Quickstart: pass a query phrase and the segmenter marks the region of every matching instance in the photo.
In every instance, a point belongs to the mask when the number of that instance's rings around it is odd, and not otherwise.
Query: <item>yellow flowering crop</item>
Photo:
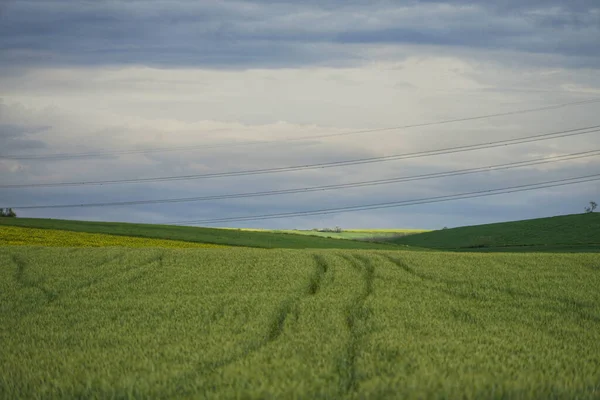
[[[61,230],[57,230],[26,228],[6,226],[0,226],[0,246],[37,246],[60,247],[109,247],[113,246],[138,248],[145,247],[186,248],[211,248],[228,247],[222,245],[158,239],[91,233],[74,232]]]

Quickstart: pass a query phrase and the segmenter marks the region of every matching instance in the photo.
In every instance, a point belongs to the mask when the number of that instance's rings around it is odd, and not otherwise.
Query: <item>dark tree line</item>
[[[0,217],[17,217],[17,215],[13,209],[11,208],[0,208]]]

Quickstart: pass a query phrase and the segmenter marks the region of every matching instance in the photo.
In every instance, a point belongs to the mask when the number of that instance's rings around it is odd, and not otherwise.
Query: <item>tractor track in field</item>
[[[40,291],[44,294],[46,301],[37,307],[22,314],[21,317],[28,315],[63,298],[101,283],[109,279],[113,279],[129,272],[140,270],[157,262],[162,266],[163,264],[164,250],[154,256],[138,265],[130,267],[109,276],[99,276],[70,288],[60,291],[53,290],[44,286],[45,279],[33,280],[27,276],[27,271],[28,261],[18,255],[12,255],[11,260],[15,267],[14,280],[24,288],[34,288]],[[119,260],[123,261],[125,254],[124,252],[120,252],[113,256],[105,257],[89,268],[95,269]],[[142,274],[139,275],[129,280],[128,284],[140,278]]]
[[[102,282],[110,278],[106,276],[98,276],[76,286],[71,289],[66,291],[61,294],[61,296],[67,296],[79,291],[86,289]],[[95,269],[120,260],[122,261],[124,257],[124,253],[121,252],[113,256],[104,258],[99,262],[94,264],[91,268]]]
[[[308,296],[313,296],[318,294],[322,287],[323,279],[329,268],[324,258],[319,255],[314,255],[313,258],[315,262],[315,269],[313,273],[310,277],[302,295],[292,297],[285,300],[280,306],[274,318],[269,325],[266,341],[263,345],[265,345],[277,339],[283,332],[286,320],[288,316],[293,309],[297,309],[303,297]]]
[[[391,256],[386,254],[380,254],[383,258],[395,265],[409,274],[418,278],[424,281],[439,283],[445,283],[449,284],[464,283],[463,281],[457,281],[445,280],[433,277],[426,274],[421,273],[417,271],[413,268],[408,265],[404,260],[397,258]]]
[[[299,304],[303,298],[316,295],[322,290],[322,286],[325,275],[329,272],[329,266],[324,257],[317,255],[313,255],[315,267],[313,272],[309,277],[305,285],[300,289],[299,294],[290,297],[284,300],[277,308],[272,319],[269,321],[264,337],[260,340],[254,343],[249,344],[240,352],[231,356],[219,360],[199,363],[194,370],[184,374],[176,379],[177,383],[185,382],[198,375],[198,371],[202,371],[205,378],[220,369],[224,368],[231,364],[238,362],[251,356],[279,338],[284,332],[286,321],[290,313],[299,311]],[[175,394],[179,396],[184,396],[189,395],[193,392],[183,389],[182,384],[177,384],[178,389]]]
[[[460,300],[481,302],[490,300],[486,295],[473,288],[469,281],[465,280],[447,279],[431,276],[427,274],[419,272],[407,264],[404,260],[383,254],[382,253],[381,257],[398,267],[410,275],[420,279],[426,286],[430,290],[447,295]],[[439,287],[434,285],[437,284],[443,284],[447,287]]]
[[[323,281],[324,276],[329,271],[329,267],[326,261],[322,256],[318,255],[314,255],[313,257],[315,261],[315,269],[314,274],[310,277],[309,282],[307,289],[307,293],[310,295],[316,295],[320,291]]]
[[[37,311],[41,308],[47,306],[63,297],[67,296],[77,291],[88,287],[98,282],[102,281],[107,278],[103,277],[95,278],[73,288],[62,291],[55,291],[44,286],[45,279],[33,280],[27,277],[27,269],[28,261],[17,255],[12,255],[11,260],[16,268],[14,276],[16,282],[23,287],[30,288],[34,288],[42,292],[47,300],[44,303],[22,314],[21,317],[28,315]],[[115,256],[105,258],[92,267],[97,268],[106,264],[117,260],[123,257],[123,253],[120,253]]]
[[[17,255],[12,255],[12,261],[16,268],[15,272],[14,277],[17,283],[26,288],[33,288],[37,289],[43,293],[46,298],[46,303],[50,303],[54,301],[58,298],[59,294],[43,286],[44,280],[33,280],[27,277],[26,271],[28,263],[21,257]]]
[[[338,373],[340,377],[340,390],[344,396],[357,391],[359,387],[360,379],[357,375],[357,369],[356,364],[360,349],[362,343],[371,332],[368,322],[371,313],[371,309],[365,305],[366,300],[373,294],[374,290],[373,284],[375,275],[375,268],[372,262],[368,257],[353,255],[340,254],[340,257],[347,261],[354,270],[360,274],[363,280],[363,287],[346,307],[345,314],[346,327],[349,337],[345,350],[338,361]]]
[[[153,256],[139,264],[127,267],[108,276],[105,275],[96,277],[78,285],[71,289],[61,294],[61,296],[66,296],[104,282],[109,279],[121,278],[123,275],[133,271],[141,270],[157,262],[162,267],[163,263],[163,259],[165,251],[161,250],[158,254]],[[124,251],[113,256],[105,258],[91,267],[95,269],[114,262],[119,261],[123,263],[125,255]],[[130,284],[133,280],[132,279],[125,281]]]
[[[437,278],[417,271],[406,263],[405,261],[388,255],[382,254],[381,257],[398,267],[410,275],[419,278],[424,282],[436,284],[443,284],[447,285],[447,288],[434,287],[428,286],[431,290],[434,290],[462,300],[486,300],[487,298],[473,291],[462,291],[462,292],[455,290],[458,286],[469,284],[469,281],[463,280],[456,280]]]
[[[387,260],[413,276],[417,277],[426,282],[447,284],[447,288],[435,287],[429,287],[431,289],[463,301],[474,301],[478,302],[492,300],[489,296],[482,292],[486,291],[502,295],[508,295],[513,298],[521,301],[546,300],[543,296],[536,295],[536,294],[508,287],[501,287],[494,285],[483,285],[473,288],[471,282],[463,280],[456,280],[437,278],[418,272],[412,268],[403,260],[387,255],[380,255]],[[559,304],[552,306],[544,306],[543,311],[551,311],[560,314],[568,314],[576,316],[581,320],[585,320],[593,323],[600,324],[600,316],[595,315],[589,310],[593,308],[594,304],[579,301],[566,297],[561,297],[557,296],[551,300]],[[473,318],[465,318],[464,312],[458,311],[457,314],[459,320],[467,320],[472,323]]]
[[[465,280],[457,280],[437,278],[418,272],[412,268],[403,260],[388,255],[382,254],[380,256],[412,275],[428,282],[446,284],[448,288],[430,288],[462,300],[482,300],[488,298],[481,294],[474,293],[472,289],[472,282]],[[501,287],[489,284],[480,284],[477,288],[495,293],[509,295],[514,298],[525,300],[544,300],[545,298],[533,293],[509,287]],[[594,303],[578,301],[570,298],[558,296],[552,299],[566,307],[582,309],[594,307]],[[467,285],[469,290],[467,291],[459,289]]]
[[[163,269],[164,265],[164,261],[165,251],[161,250],[158,254],[152,257],[138,265],[132,267],[120,272],[120,275],[131,273],[135,273],[135,275],[125,280],[126,283],[131,284],[139,281],[142,277],[150,272],[149,267],[156,263],[159,269]]]

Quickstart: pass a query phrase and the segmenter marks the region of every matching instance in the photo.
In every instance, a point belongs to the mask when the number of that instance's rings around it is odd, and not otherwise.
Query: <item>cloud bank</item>
[[[108,155],[94,158],[38,161],[0,158],[1,184],[83,181],[210,173],[317,163],[424,151],[598,125],[598,103],[541,112],[419,128],[314,139],[309,137],[519,110],[593,98],[600,96],[600,9],[597,1],[344,1],[212,1],[22,1],[6,3],[0,13],[0,143],[2,155],[55,154],[174,147],[190,149],[157,153]],[[159,199],[284,189],[389,178],[489,165],[599,149],[598,133],[467,153],[349,167],[234,178],[107,186],[1,190],[0,202],[5,206]],[[507,171],[327,192],[167,205],[22,211],[21,216],[155,222],[241,216],[395,201],[502,187],[599,173],[598,157]],[[229,224],[235,226],[306,228],[330,226],[432,228],[579,212],[587,202],[598,197],[600,184],[590,184],[430,205],[348,214]],[[226,146],[202,149],[197,146],[284,139],[277,143],[253,146]],[[303,136],[303,141],[284,141]]]

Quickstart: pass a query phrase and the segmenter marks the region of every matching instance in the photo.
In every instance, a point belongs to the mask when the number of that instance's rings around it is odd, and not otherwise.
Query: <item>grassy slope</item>
[[[200,250],[0,248],[0,398],[351,398],[465,398],[599,398],[600,368],[600,268],[596,254],[473,254],[315,250],[209,249]]]
[[[473,226],[442,230],[403,237],[392,240],[393,243],[432,248],[453,250],[512,251],[600,251],[600,212],[591,214],[580,214],[511,222]]]
[[[355,241],[344,241],[332,239],[290,234],[281,234],[268,232],[205,228],[161,225],[77,221],[44,219],[10,218],[0,218],[0,226],[5,225],[35,228],[55,229],[79,232],[96,233],[164,239],[238,246],[266,248],[293,248],[297,249],[308,248],[368,249],[397,249],[401,247],[392,244],[370,243]]]

